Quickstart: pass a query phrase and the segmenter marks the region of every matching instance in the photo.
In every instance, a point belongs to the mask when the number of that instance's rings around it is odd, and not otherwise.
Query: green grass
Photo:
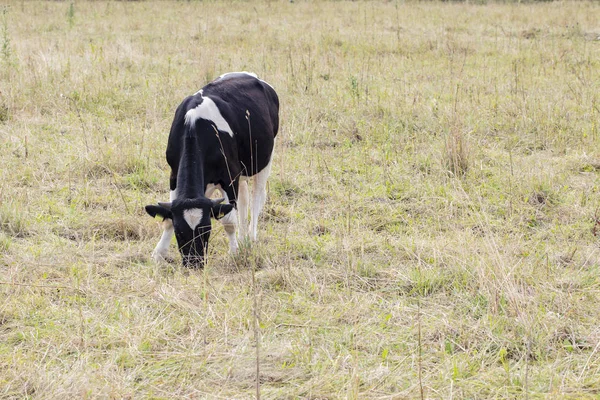
[[[0,371],[0,398],[252,398],[256,393],[256,365],[259,360],[262,398],[596,398],[600,392],[600,242],[594,233],[599,208],[600,164],[600,6],[596,3],[490,4],[378,2],[22,2],[4,2],[0,33]],[[164,154],[171,119],[179,101],[225,71],[253,71],[276,87],[281,99],[281,124],[267,203],[256,246],[231,259],[222,226],[214,225],[209,263],[204,271],[185,270],[176,264],[154,264],[149,258],[161,228],[142,210],[144,205],[168,198],[168,170]]]

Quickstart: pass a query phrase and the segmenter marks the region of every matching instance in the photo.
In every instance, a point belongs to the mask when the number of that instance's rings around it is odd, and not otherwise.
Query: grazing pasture
[[[60,2],[2,1],[0,12],[0,398],[254,398],[312,398],[596,398],[600,392],[600,26],[600,4],[589,2],[472,5],[429,2],[297,2]],[[181,99],[228,71],[253,71],[276,88],[281,102],[280,127],[258,243],[231,259],[223,226],[215,223],[205,270],[188,270],[175,263],[155,264],[149,257],[161,233],[160,225],[145,214],[144,205],[169,199],[169,169],[164,157],[170,123]],[[180,261],[174,242],[170,254]]]

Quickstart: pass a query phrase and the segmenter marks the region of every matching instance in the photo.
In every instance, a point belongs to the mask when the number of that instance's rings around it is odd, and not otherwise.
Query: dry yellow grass
[[[0,398],[252,398],[256,393],[256,345],[258,341],[262,398],[596,398],[600,392],[600,260],[596,226],[600,163],[600,5],[589,2],[485,5],[389,2],[10,2],[2,3],[0,43]],[[168,197],[168,171],[164,155],[170,120],[181,99],[225,71],[253,70],[279,90],[282,124],[259,244],[231,260],[221,226],[211,235],[211,257],[205,271],[188,271],[176,265],[154,265],[148,257],[159,236],[159,226],[143,212],[143,205]]]

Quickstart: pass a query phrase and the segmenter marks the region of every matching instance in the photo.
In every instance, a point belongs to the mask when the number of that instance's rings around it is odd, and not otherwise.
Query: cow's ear
[[[148,205],[144,207],[146,211],[150,216],[159,220],[163,221],[166,219],[172,219],[172,212],[168,209],[162,206],[158,205]]]
[[[211,208],[211,212],[212,216],[216,219],[220,219],[233,210],[234,206],[233,204],[214,204]]]
[[[158,205],[170,211],[172,207],[172,203],[170,202],[158,202]]]

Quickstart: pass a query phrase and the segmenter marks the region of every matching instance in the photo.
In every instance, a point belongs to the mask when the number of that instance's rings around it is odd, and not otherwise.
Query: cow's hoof
[[[166,253],[153,252],[151,256],[151,257],[155,263],[159,264],[164,263],[169,263],[169,264],[174,262],[174,258],[167,256],[169,255],[165,252]]]

